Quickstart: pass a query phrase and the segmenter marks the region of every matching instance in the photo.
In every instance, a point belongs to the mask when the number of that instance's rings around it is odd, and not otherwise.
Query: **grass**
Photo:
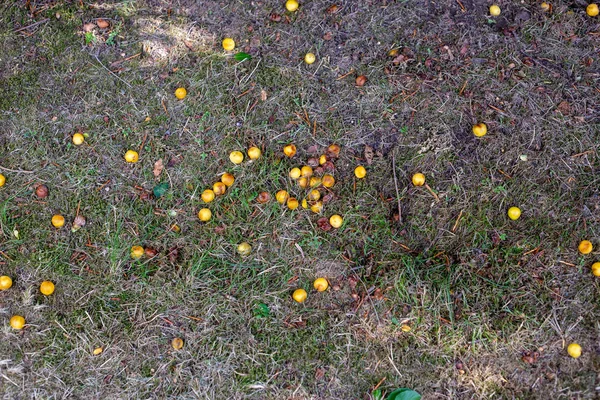
[[[8,179],[0,191],[0,273],[13,277],[13,288],[0,293],[1,335],[0,390],[8,396],[144,398],[367,398],[378,384],[387,394],[397,387],[412,387],[428,398],[592,398],[597,394],[599,285],[588,269],[599,253],[581,256],[576,245],[585,238],[599,244],[599,134],[595,42],[599,25],[578,6],[558,2],[550,15],[531,4],[500,3],[503,15],[490,21],[485,4],[461,3],[392,2],[372,7],[341,1],[337,13],[326,12],[331,4],[320,1],[302,3],[299,13],[285,14],[279,2],[210,2],[201,9],[193,2],[165,3],[155,0],[119,2],[37,2],[0,5],[0,170]],[[330,143],[341,144],[332,198],[322,215],[343,214],[341,229],[322,232],[313,213],[255,202],[259,192],[285,189],[301,200],[306,193],[287,179],[288,170],[323,152]],[[225,172],[235,174],[235,185],[209,205],[214,219],[199,224],[200,194]],[[257,145],[264,151],[260,160],[233,166],[228,153]],[[220,50],[220,40],[229,35],[252,59],[239,63]],[[133,244],[157,249],[157,257],[132,261],[128,255]],[[108,19],[112,28],[84,33],[82,26],[99,18]],[[422,171],[439,202],[426,188],[410,185],[411,174]],[[7,322],[14,313],[26,316],[26,330],[12,331]],[[323,275],[332,284],[326,294],[312,291],[312,280]],[[583,346],[582,358],[570,360],[564,347],[574,340]],[[471,125],[485,121],[490,133],[480,140],[471,135]],[[301,286],[310,293],[304,305],[294,304],[290,293]],[[42,280],[54,281],[56,293],[46,298],[37,291]],[[140,151],[140,163],[126,165],[122,156],[128,148]],[[49,224],[52,214],[64,214],[68,225],[58,231]],[[281,154],[283,145],[294,142],[299,154],[291,161]],[[514,204],[524,210],[521,219],[510,222],[505,211]],[[235,249],[242,240],[252,244],[252,255],[240,258]],[[69,226],[77,213],[86,217],[87,225],[73,233]],[[367,180],[356,181],[352,172],[358,163],[367,166]],[[83,146],[73,146],[70,136],[80,130],[89,134]],[[33,191],[42,182],[50,188],[49,198],[37,199]],[[163,181],[171,186],[163,197],[147,196]],[[318,55],[312,67],[300,61],[308,50]],[[169,344],[175,336],[185,341],[182,351],[174,351]],[[177,102],[172,92],[186,86],[188,98]],[[353,85],[358,72],[369,77],[364,88]],[[152,171],[158,158],[167,166],[157,178]],[[539,353],[532,365],[521,360],[526,351]],[[386,55],[397,47],[404,60]],[[282,14],[282,22],[272,22],[272,12]]]

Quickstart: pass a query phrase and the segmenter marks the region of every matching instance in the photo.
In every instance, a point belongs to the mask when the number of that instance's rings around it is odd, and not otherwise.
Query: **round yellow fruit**
[[[294,210],[298,208],[299,207],[299,203],[297,199],[292,197],[287,200],[287,206],[290,210]]]
[[[175,90],[175,94],[176,98],[180,100],[184,99],[187,95],[187,91],[185,88],[181,87],[180,87]]]
[[[301,168],[301,176],[306,178],[310,178],[313,174],[313,168],[307,165]]]
[[[130,251],[130,255],[132,259],[140,259],[145,253],[144,247],[140,246],[135,245],[137,246],[132,246]]]
[[[79,133],[75,133],[72,138],[72,143],[73,141],[74,145],[79,145],[83,144],[85,139],[83,134]]]
[[[173,349],[176,350],[180,350],[183,348],[184,342],[181,338],[176,337],[176,338],[173,339],[171,343]]]
[[[204,208],[198,212],[198,218],[203,222],[207,222],[211,219],[212,215],[212,213],[210,209]]]
[[[248,157],[252,160],[256,160],[260,158],[261,154],[262,154],[260,149],[257,147],[250,147],[248,150]]]
[[[298,1],[294,0],[287,0],[285,4],[286,9],[290,12],[294,12],[298,9],[299,5]]]
[[[312,187],[317,187],[322,184],[322,180],[320,177],[312,176],[309,181],[309,186]]]
[[[289,196],[288,192],[284,190],[281,190],[276,193],[276,199],[278,203],[282,204],[286,203],[289,197]]]
[[[323,186],[329,188],[333,187],[335,183],[335,179],[334,178],[332,175],[327,174],[323,176],[322,181]]]
[[[224,173],[221,177],[221,182],[223,182],[227,187],[231,187],[235,181],[235,179],[233,175],[229,173]]]
[[[313,201],[317,201],[319,200],[321,196],[320,192],[316,189],[314,189],[310,191],[308,195],[308,200]]]
[[[426,178],[425,178],[424,174],[420,173],[415,173],[412,177],[412,182],[414,186],[423,186],[425,183]]]
[[[366,169],[362,166],[357,166],[354,171],[355,176],[359,179],[361,179],[365,177],[366,175]]]
[[[201,195],[202,200],[206,203],[208,203],[212,202],[215,198],[215,193],[214,191],[210,189],[205,189]]]
[[[48,296],[54,293],[55,289],[55,285],[50,281],[43,281],[40,286],[40,292],[46,296]]]
[[[239,151],[232,151],[230,154],[229,158],[231,162],[237,165],[243,162],[244,157],[243,153]]]
[[[235,47],[235,41],[231,38],[224,38],[222,42],[222,46],[224,50],[228,51],[232,51]]]
[[[339,228],[342,226],[343,222],[343,218],[339,215],[335,214],[336,215],[332,215],[329,220],[330,225],[334,228]]]
[[[516,220],[520,218],[521,214],[521,210],[517,207],[513,207],[515,206],[509,208],[507,213],[509,218],[512,220]]]
[[[499,6],[494,4],[495,5],[490,6],[489,10],[490,14],[490,15],[495,16],[499,16],[501,12],[501,10]]]
[[[594,17],[599,15],[599,7],[597,4],[593,3],[591,4],[589,4],[586,8],[586,12],[588,16]]]
[[[326,291],[329,285],[327,279],[323,278],[318,278],[314,281],[313,285],[316,290],[320,292]]]
[[[567,350],[568,353],[571,357],[576,359],[580,357],[582,353],[582,349],[580,345],[576,343],[572,343],[568,345]]]
[[[222,182],[215,182],[213,185],[213,191],[215,195],[219,196],[225,194],[227,186]]]
[[[303,199],[301,203],[302,207],[305,209],[309,208],[308,207],[308,203],[306,199]]]
[[[237,247],[237,251],[239,255],[245,256],[249,255],[252,249],[250,244],[246,242],[241,242]]]
[[[543,11],[550,11],[551,7],[549,3],[543,2],[542,2],[540,6]]]
[[[11,278],[8,276],[7,276],[3,275],[5,276],[0,276],[0,291],[6,290],[10,288],[11,288],[13,283]]]
[[[65,223],[65,218],[61,215],[54,215],[51,220],[52,225],[57,228],[61,228]]]
[[[301,171],[300,168],[296,167],[295,167],[291,169],[289,173],[289,177],[294,180],[298,179],[301,175]]]
[[[11,317],[10,321],[10,325],[13,329],[20,330],[24,327],[25,323],[25,321],[24,317],[18,315],[14,315],[16,316]]]
[[[290,158],[294,156],[296,153],[296,146],[293,144],[287,144],[283,149],[284,154],[288,157]]]
[[[593,248],[593,246],[591,242],[587,240],[584,240],[580,242],[578,246],[578,249],[580,253],[586,255],[592,252]]]
[[[132,150],[128,150],[125,154],[124,157],[127,163],[136,163],[139,159],[139,155],[136,151]]]
[[[98,347],[93,350],[92,354],[96,356],[102,353],[103,352],[103,348],[102,347]]]
[[[6,180],[5,176],[1,174],[0,175],[0,187],[1,187],[5,184]]]
[[[310,210],[314,213],[318,214],[322,212],[323,208],[323,204],[321,201],[317,201],[317,202],[311,205]]]
[[[600,277],[600,262],[596,262],[592,264],[591,269],[593,275],[599,277]]]
[[[292,297],[295,301],[299,303],[303,303],[306,300],[307,296],[307,292],[303,289],[297,289],[293,292]]]
[[[482,137],[486,135],[487,133],[487,127],[485,123],[479,123],[475,125],[474,125],[472,129],[473,134],[477,137]]]
[[[327,159],[326,155],[321,155],[319,158],[319,163],[320,165],[324,165],[327,161]]]
[[[297,181],[298,185],[302,188],[304,188],[308,187],[309,183],[309,180],[305,177],[300,177]]]
[[[305,63],[311,65],[309,64],[313,64],[315,62],[316,58],[315,54],[311,53],[307,53],[304,58]]]

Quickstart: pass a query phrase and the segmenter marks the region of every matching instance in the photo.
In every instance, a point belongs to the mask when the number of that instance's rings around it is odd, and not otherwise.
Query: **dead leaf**
[[[566,101],[561,101],[557,107],[557,112],[558,110],[561,114],[566,115],[570,114],[571,109],[570,104]]]
[[[274,22],[280,22],[281,20],[281,15],[280,15],[276,13],[271,13],[270,16],[270,20]]]
[[[339,10],[339,6],[335,4],[334,4],[327,8],[326,12],[329,14],[333,14],[338,12]]]
[[[321,229],[325,231],[330,231],[332,228],[327,217],[322,217],[317,220],[317,226]]]
[[[374,153],[373,149],[371,146],[367,145],[365,145],[364,154],[365,159],[368,165],[371,165],[373,161]]]
[[[315,372],[315,379],[317,380],[321,380],[325,375],[325,370],[321,368],[317,368]]]
[[[263,101],[263,102],[267,100],[267,92],[263,89],[262,89],[260,94],[261,96],[261,101]]]
[[[154,163],[154,167],[153,172],[154,176],[157,177],[161,174],[164,168],[163,160],[161,158]]]
[[[326,41],[330,41],[333,37],[333,36],[332,32],[327,32],[323,35],[323,39]]]

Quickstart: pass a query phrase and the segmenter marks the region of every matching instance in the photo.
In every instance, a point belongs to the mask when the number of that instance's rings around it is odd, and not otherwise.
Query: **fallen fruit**
[[[306,300],[307,296],[307,292],[303,289],[297,289],[293,292],[292,296],[295,301],[299,303],[303,303]]]
[[[551,5],[549,3],[543,2],[542,2],[540,6],[543,11],[550,11],[551,9]]]
[[[294,12],[298,9],[299,5],[297,1],[295,0],[287,0],[285,4],[286,9],[290,12]]]
[[[475,124],[472,129],[473,134],[477,137],[482,137],[486,135],[487,133],[487,127],[485,123],[477,123],[479,124]]]
[[[334,228],[339,228],[341,227],[343,222],[343,218],[339,215],[335,214],[336,215],[332,215],[329,220],[330,225]]]
[[[139,155],[136,151],[132,150],[128,150],[125,154],[124,157],[127,163],[136,163],[139,159]]]
[[[309,180],[305,177],[300,177],[297,181],[298,185],[302,188],[304,188],[308,187],[309,183]]]
[[[593,17],[598,16],[599,12],[600,12],[598,4],[592,3],[586,7],[586,11],[587,15]]]
[[[319,163],[320,165],[324,165],[327,161],[327,157],[325,155],[321,155],[319,158]]]
[[[5,184],[6,180],[5,176],[1,174],[0,175],[0,187],[1,187]]]
[[[93,350],[93,355],[98,355],[102,353],[103,352],[103,348],[102,347],[98,347]]]
[[[568,345],[567,350],[568,353],[571,357],[576,359],[580,357],[582,353],[582,349],[580,345],[576,343],[572,343]]]
[[[499,16],[501,12],[501,10],[499,6],[494,4],[495,5],[491,5],[489,9],[490,15],[495,16]]]
[[[313,168],[307,165],[301,168],[301,176],[306,178],[310,178],[313,174]]]
[[[146,247],[144,250],[145,256],[149,258],[153,258],[157,256],[158,255],[158,251],[155,248],[151,247]]]
[[[596,262],[592,264],[591,269],[593,275],[599,277],[600,277],[600,262]]]
[[[323,176],[322,181],[323,186],[329,188],[333,187],[335,183],[335,179],[334,178],[332,175],[327,174]]]
[[[411,328],[409,325],[404,324],[401,326],[401,330],[406,333],[409,332],[410,332]]]
[[[14,315],[16,316],[11,317],[10,321],[10,325],[13,329],[20,330],[24,327],[25,323],[25,321],[24,317],[18,315]]]
[[[580,253],[586,255],[592,252],[593,248],[593,246],[591,242],[587,240],[584,240],[579,243],[578,249]]]
[[[180,350],[183,348],[184,342],[181,338],[180,338],[177,337],[172,340],[171,344],[174,350]]]
[[[287,206],[290,210],[294,210],[298,208],[299,207],[299,203],[297,199],[292,197],[287,200]]]
[[[187,95],[187,91],[185,88],[181,87],[180,87],[175,90],[175,97],[180,100],[184,99]]]
[[[363,75],[359,75],[355,80],[356,86],[361,87],[365,85],[368,80],[368,78],[367,77]]]
[[[13,284],[12,280],[9,276],[3,275],[4,276],[0,276],[0,291],[3,291],[8,289],[13,286],[11,285]]]
[[[520,218],[521,214],[521,210],[517,207],[513,207],[515,206],[509,208],[507,213],[509,218],[513,220],[516,220]]]
[[[139,246],[135,245],[137,246],[132,246],[130,251],[130,255],[132,259],[140,259],[145,253],[144,248],[141,246]]]
[[[288,192],[284,190],[281,190],[276,193],[276,199],[278,203],[282,204],[286,203],[289,197],[289,196]]]
[[[213,191],[215,195],[219,196],[225,194],[227,187],[224,183],[219,181],[220,182],[215,182],[213,185]]]
[[[72,138],[72,143],[73,141],[74,145],[79,145],[83,144],[85,139],[83,134],[79,133],[75,133]]]
[[[314,176],[310,178],[309,182],[309,186],[312,187],[316,187],[322,184],[322,180],[320,177],[316,177]]]
[[[261,150],[257,147],[250,147],[248,150],[248,157],[252,160],[257,160],[261,155]]]
[[[305,209],[307,209],[309,207],[308,204],[307,200],[305,199],[303,199],[301,203],[302,207]]]
[[[237,251],[239,255],[245,256],[250,254],[251,250],[252,249],[250,244],[246,242],[241,242],[237,247]]]
[[[48,196],[49,192],[49,191],[47,186],[42,184],[37,186],[35,192],[37,197],[40,198],[44,198]]]
[[[77,231],[81,228],[86,225],[86,221],[85,217],[81,215],[77,215],[74,219],[72,225],[71,230],[73,233]]]
[[[48,296],[54,293],[55,289],[55,285],[50,281],[43,281],[40,286],[40,292],[46,296]]]
[[[308,195],[308,200],[313,201],[317,201],[320,199],[321,195],[319,191],[315,189],[314,189],[310,191]]]
[[[425,178],[424,174],[420,173],[415,173],[412,177],[412,182],[414,186],[423,186],[425,183]]]
[[[243,162],[244,157],[243,153],[239,151],[232,151],[230,154],[229,158],[231,162],[237,165]]]
[[[341,148],[339,145],[335,144],[331,144],[327,149],[327,153],[328,153],[330,157],[336,158],[339,157],[339,154],[341,150]]]
[[[231,38],[224,38],[222,42],[222,46],[224,50],[228,51],[232,51],[235,47],[235,41]]]
[[[283,149],[284,154],[288,157],[290,158],[294,156],[296,153],[296,146],[293,144],[287,144]]]
[[[214,191],[210,189],[205,189],[201,195],[201,199],[206,203],[208,203],[212,202],[215,198],[215,193]]]
[[[221,177],[221,182],[223,182],[227,187],[231,187],[234,184],[235,180],[234,176],[232,174],[228,173],[224,173]]]
[[[311,205],[310,210],[315,213],[318,214],[322,212],[323,208],[323,204],[321,201],[317,201],[317,202]]]
[[[327,279],[323,278],[318,278],[314,281],[313,285],[315,289],[319,292],[321,292],[325,291],[328,287],[329,285]]]
[[[270,201],[271,196],[270,195],[268,192],[261,192],[257,197],[257,202],[261,203],[259,204],[264,204]]]
[[[296,167],[295,167],[291,169],[289,173],[289,177],[294,180],[298,179],[301,175],[301,171],[300,168]]]
[[[61,228],[65,223],[65,218],[61,215],[54,215],[52,218],[51,222],[53,226],[57,228]]]
[[[207,222],[211,219],[212,215],[212,213],[210,209],[204,208],[198,212],[198,218],[203,222]]]
[[[365,177],[366,175],[366,169],[362,166],[357,166],[354,171],[355,176],[359,179],[361,179]]]
[[[307,53],[304,58],[305,63],[311,65],[309,64],[313,64],[315,62],[316,58],[315,54],[311,53]]]

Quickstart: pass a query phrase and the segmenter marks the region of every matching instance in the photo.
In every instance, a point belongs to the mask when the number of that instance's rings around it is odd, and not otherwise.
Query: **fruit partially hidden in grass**
[[[221,177],[221,182],[223,182],[227,187],[231,187],[235,181],[235,179],[233,175],[229,173],[224,173]]]
[[[313,285],[315,289],[319,292],[323,292],[323,291],[327,290],[327,289],[329,285],[327,279],[323,278],[318,278],[314,281]]]
[[[598,5],[594,3],[590,3],[586,8],[586,12],[588,16],[593,17],[598,16],[600,11]]]
[[[225,194],[227,187],[223,182],[215,182],[213,185],[213,192],[218,196]]]
[[[549,3],[543,2],[540,5],[541,9],[544,11],[551,11],[551,5]]]
[[[568,345],[567,350],[568,353],[571,357],[576,359],[580,357],[582,353],[582,349],[580,345],[576,343],[572,343]]]
[[[19,330],[23,329],[23,328],[25,324],[25,318],[19,315],[14,315],[16,316],[11,317],[10,322],[10,326],[14,329]]]
[[[323,203],[320,201],[318,201],[311,205],[310,210],[315,213],[318,214],[322,212],[323,208]]]
[[[222,46],[224,50],[228,51],[232,51],[235,47],[235,41],[231,38],[224,38],[222,42]]]
[[[296,167],[295,167],[291,169],[289,173],[289,177],[294,180],[298,179],[301,175],[301,171],[300,168]]]
[[[492,4],[489,8],[490,15],[495,16],[499,16],[501,12],[501,10],[499,6],[495,4],[493,6]]]
[[[237,251],[239,255],[245,256],[249,255],[252,249],[250,244],[246,242],[241,242],[237,247]]]
[[[305,63],[311,65],[309,64],[313,64],[315,62],[316,58],[315,54],[311,53],[307,53],[304,58]]]
[[[322,177],[322,183],[324,187],[329,188],[333,187],[335,183],[335,180],[333,176],[328,174],[327,174]]]
[[[42,184],[37,186],[35,192],[37,197],[40,198],[45,198],[48,196],[49,192],[48,188],[47,186]]]
[[[260,149],[257,147],[250,147],[248,150],[248,156],[251,160],[255,160],[259,159],[262,153]]]
[[[299,203],[297,199],[292,197],[287,200],[287,206],[290,210],[294,210],[298,208],[299,207]]]
[[[412,182],[414,186],[423,186],[425,183],[426,178],[425,178],[424,174],[420,173],[415,173],[412,177]]]
[[[507,213],[509,218],[512,220],[516,220],[520,218],[521,214],[521,210],[517,207],[513,207],[515,206],[509,208]]]
[[[55,285],[50,281],[43,281],[40,286],[40,292],[46,296],[48,296],[54,293],[55,289]]]
[[[308,195],[308,200],[313,201],[317,201],[320,199],[321,195],[319,191],[315,189],[314,189],[310,191]]]
[[[0,187],[4,186],[4,185],[6,181],[6,179],[4,175],[0,174]]]
[[[93,350],[92,354],[96,356],[97,355],[101,354],[103,352],[103,348],[102,347],[98,347]]]
[[[307,292],[303,289],[297,289],[293,292],[292,297],[295,301],[299,303],[303,303],[306,300],[307,296]]]
[[[342,226],[343,222],[343,218],[339,215],[335,214],[336,215],[332,215],[329,220],[330,225],[334,228],[339,228]]]
[[[297,181],[298,185],[302,188],[307,188],[309,184],[309,179],[308,179],[305,177],[300,177]]]
[[[140,259],[145,253],[144,248],[141,246],[139,246],[135,245],[137,246],[132,246],[130,251],[130,255],[132,259]]]
[[[301,176],[306,178],[310,178],[313,174],[313,170],[311,166],[306,165],[301,168]]]
[[[79,133],[75,133],[72,138],[72,141],[75,146],[83,144],[85,139],[83,134]]]
[[[283,152],[286,156],[290,158],[294,156],[296,153],[297,152],[296,147],[294,144],[289,144],[285,146],[284,145]]]
[[[9,276],[3,275],[4,276],[0,276],[0,291],[3,291],[8,289],[13,286],[11,285],[13,284],[12,280]]]
[[[356,78],[355,82],[357,87],[361,87],[365,85],[368,80],[368,78],[364,75],[360,75]]]
[[[327,152],[330,157],[336,158],[339,157],[339,154],[341,150],[341,148],[339,145],[335,144],[328,145]]]
[[[579,252],[584,255],[586,255],[592,252],[593,248],[593,246],[591,242],[587,240],[583,240],[579,243],[578,248]]]
[[[207,208],[203,208],[198,212],[198,216],[199,220],[203,222],[207,222],[211,219],[212,215],[212,214],[211,210]]]
[[[215,198],[215,193],[214,191],[210,189],[205,189],[201,195],[202,200],[206,203],[208,203],[212,202]]]
[[[65,223],[65,219],[62,215],[58,215],[58,214],[53,216],[51,222],[53,226],[57,228],[61,228]]]
[[[139,159],[139,153],[133,150],[129,150],[125,153],[124,157],[126,162],[131,163],[136,163]]]
[[[361,179],[365,177],[366,175],[366,169],[362,166],[357,166],[354,171],[355,176],[359,179]]]
[[[264,204],[270,201],[271,196],[270,195],[268,192],[261,192],[257,197],[257,202],[261,204]]]
[[[600,277],[600,262],[594,262],[591,267],[591,271],[594,276]]]
[[[239,151],[232,151],[230,154],[229,158],[231,162],[237,165],[243,162],[244,157],[243,153]]]
[[[286,9],[290,12],[294,12],[298,9],[299,5],[297,0],[287,0],[285,4]]]
[[[309,182],[309,186],[312,187],[317,187],[322,184],[322,178],[313,176],[313,177],[310,178]]]
[[[180,87],[175,90],[175,97],[180,100],[184,99],[187,95],[187,91],[185,88],[181,87]]]
[[[289,193],[288,192],[284,190],[281,190],[276,193],[276,199],[278,203],[282,204],[286,203],[289,197]]]
[[[180,338],[177,337],[173,339],[171,343],[173,349],[178,351],[179,350],[183,349],[184,341]]]
[[[473,126],[472,129],[473,134],[477,137],[482,137],[486,135],[487,133],[487,127],[485,123],[478,123]]]

